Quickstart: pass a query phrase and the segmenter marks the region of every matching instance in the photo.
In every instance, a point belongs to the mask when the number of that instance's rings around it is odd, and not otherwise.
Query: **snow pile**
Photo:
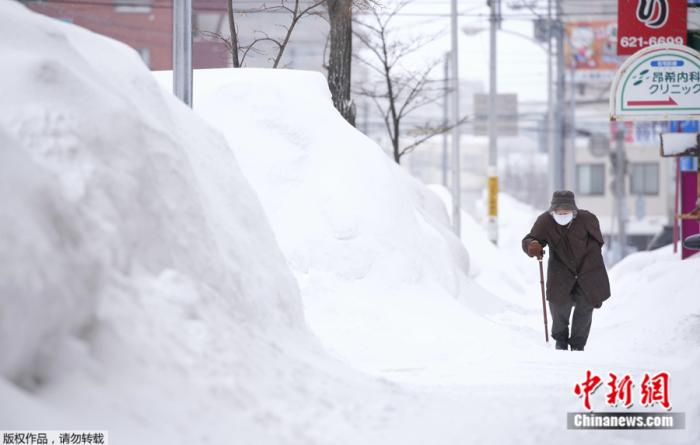
[[[491,318],[509,308],[508,303],[477,285],[469,276],[469,257],[463,244],[452,234],[446,210],[439,197],[400,168],[375,143],[346,123],[333,107],[325,79],[317,73],[284,70],[226,69],[194,71],[194,109],[224,134],[240,162],[241,168],[258,194],[284,254],[300,284],[307,321],[325,345],[342,358],[366,371],[384,375],[398,356],[418,367],[439,361],[456,350],[470,351],[471,356],[485,359],[494,353],[481,339],[487,334],[500,344],[516,347],[523,341],[516,331],[497,326]],[[156,73],[166,89],[170,81],[170,73]],[[529,335],[539,335],[536,324]],[[405,341],[410,331],[411,342]]]
[[[0,70],[0,201],[0,240],[3,250],[0,265],[0,429],[107,429],[118,443],[226,443],[234,437],[244,443],[371,443],[389,429],[404,440],[426,440],[414,432],[403,435],[394,423],[415,421],[423,404],[389,386],[353,373],[323,355],[317,341],[306,330],[296,281],[285,262],[263,212],[224,139],[156,83],[133,49],[77,27],[28,12],[22,4],[0,2],[0,52],[8,69]],[[397,414],[395,406],[411,406]]]
[[[198,75],[196,104],[226,135],[232,147],[197,116],[157,86],[132,49],[86,31],[30,13],[17,3],[0,2],[0,49],[10,70],[0,71],[0,200],[0,243],[0,429],[108,429],[113,443],[390,444],[493,443],[590,442],[598,432],[567,432],[563,413],[581,408],[570,389],[588,366],[602,372],[631,369],[636,375],[662,365],[691,390],[673,402],[696,424],[697,387],[685,356],[697,331],[696,306],[671,297],[658,331],[684,325],[664,355],[639,351],[646,345],[623,342],[646,328],[659,293],[670,286],[685,293],[698,287],[665,253],[632,257],[613,271],[620,305],[639,305],[623,323],[603,318],[586,354],[555,352],[542,341],[538,293],[521,309],[507,301],[518,287],[505,283],[503,300],[485,291],[467,277],[467,252],[449,232],[446,213],[437,197],[390,162],[378,147],[346,125],[333,109],[323,79],[314,74],[249,70]],[[427,385],[413,390],[361,376],[325,357],[305,328],[296,280],[301,284],[306,314],[323,341],[355,365],[394,379]],[[494,290],[508,267],[491,268],[502,256],[485,244],[475,222],[465,219],[479,255],[472,276]],[[621,441],[659,442],[656,435],[623,431],[605,435]],[[261,200],[262,207],[239,170],[231,148]],[[644,287],[634,279],[637,268],[650,275]],[[676,436],[677,442],[698,431],[694,426]],[[663,345],[650,333],[647,341]],[[620,337],[606,342],[608,332]],[[511,230],[519,240],[521,228]]]
[[[234,150],[243,171],[260,197],[281,247],[294,271],[303,274],[330,273],[346,280],[375,279],[392,286],[408,283],[435,282],[456,296],[460,276],[468,270],[468,254],[450,231],[445,211],[434,196],[387,157],[376,144],[345,122],[333,107],[326,82],[321,74],[301,71],[249,69],[223,70],[196,70],[195,75],[195,110],[224,134]],[[160,73],[165,86],[170,82],[170,73]]]
[[[641,371],[669,371],[671,378],[671,400],[675,411],[686,412],[686,430],[692,439],[684,443],[697,443],[700,438],[699,420],[700,416],[700,387],[697,380],[697,373],[700,366],[700,301],[697,297],[700,286],[700,256],[696,255],[686,260],[681,260],[679,253],[674,254],[671,245],[652,251],[631,254],[615,265],[610,271],[611,290],[612,296],[603,306],[607,309],[596,315],[595,324],[601,332],[591,343],[591,348],[600,348],[621,362],[618,366]]]
[[[537,262],[525,255],[521,248],[521,240],[529,232],[537,217],[541,212],[505,193],[499,192],[498,246],[490,242],[484,221],[479,221],[463,209],[461,215],[461,236],[465,245],[469,246],[472,253],[470,275],[478,284],[512,304],[523,305],[523,301],[532,301],[528,296],[539,294],[539,275]],[[429,188],[439,196],[451,213],[452,207],[451,195],[445,187],[437,184],[431,184]],[[484,205],[485,198],[477,203],[477,211],[482,215],[486,215]]]
[[[470,273],[457,265],[448,228],[445,208],[435,197],[449,204],[445,191],[432,186],[435,195],[393,165],[377,146],[347,126],[333,108],[323,80],[314,73],[246,70],[207,70],[195,72],[195,110],[224,133],[263,204],[282,249],[301,286],[308,323],[328,348],[354,366],[397,382],[425,385],[433,395],[448,394],[444,407],[457,403],[460,423],[468,434],[451,437],[453,443],[467,438],[485,443],[538,442],[544,437],[557,441],[588,442],[598,432],[582,432],[574,437],[562,421],[565,412],[581,410],[581,401],[572,395],[571,388],[590,367],[600,373],[630,371],[638,379],[642,373],[667,368],[678,382],[685,382],[688,364],[678,359],[676,350],[654,360],[649,353],[607,341],[609,330],[597,318],[611,309],[606,305],[594,315],[594,326],[585,354],[563,353],[544,341],[538,262],[522,253],[520,242],[540,212],[501,193],[500,246],[491,246],[479,222],[463,214],[464,243],[470,251]],[[425,240],[435,229],[444,235],[423,258]],[[678,398],[678,405],[696,419],[688,401]],[[395,218],[412,228],[409,241]],[[457,275],[457,289],[448,274],[435,269],[435,265]],[[627,336],[645,328],[638,323],[630,326]],[[406,258],[387,268],[396,257],[396,248]],[[400,268],[412,265],[415,279]],[[160,73],[161,82],[169,86],[168,73]],[[687,437],[688,431],[680,431],[678,437]],[[610,435],[618,439],[628,432]]]
[[[33,323],[11,317],[19,325],[8,329],[8,343],[25,336],[45,319],[61,320],[74,331],[93,316],[108,273],[154,276],[166,270],[183,271],[205,291],[226,296],[223,305],[252,323],[301,326],[302,317],[293,278],[287,271],[257,201],[239,172],[224,140],[201,123],[183,124],[187,110],[164,96],[134,52],[117,46],[114,42],[31,15],[15,4],[3,4],[3,53],[13,68],[2,72],[3,101],[0,105],[0,121],[5,139],[3,155],[3,202],[10,203],[2,229],[14,255],[4,256],[15,272],[4,267],[10,292],[3,292],[4,306],[11,307],[17,300],[41,311]],[[32,302],[15,293],[30,286]],[[32,29],[28,41],[19,30]],[[16,372],[22,367],[3,362]],[[27,357],[34,353],[33,348],[26,348]]]
[[[86,228],[82,220],[74,225],[67,201],[54,187],[51,175],[19,148],[19,143],[0,126],[0,199],[3,204],[0,208],[0,243],[3,247],[3,254],[0,258],[0,359],[0,375],[8,376],[28,386],[35,377],[36,367],[41,356],[51,351],[57,338],[65,333],[76,332],[90,322],[95,313],[97,294],[101,285],[101,269],[93,248],[83,235]],[[42,268],[48,258],[52,261]]]
[[[700,343],[700,300],[696,297],[700,286],[700,256],[696,255],[682,262],[679,254],[673,254],[671,245],[649,252],[640,252],[629,255],[610,270],[611,291],[612,296],[608,303],[608,310],[600,316],[600,321],[614,333],[610,340],[620,347],[633,348],[653,354],[661,354],[669,351],[687,349],[696,351]]]

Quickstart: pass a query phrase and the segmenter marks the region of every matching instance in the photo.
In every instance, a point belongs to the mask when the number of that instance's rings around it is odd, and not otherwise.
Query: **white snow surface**
[[[610,272],[614,295],[594,315],[592,333],[585,353],[555,351],[544,343],[537,263],[523,254],[519,244],[538,212],[502,194],[501,244],[492,247],[478,221],[462,214],[463,245],[449,231],[449,194],[438,186],[425,187],[396,166],[374,143],[346,124],[334,109],[322,75],[284,70],[208,70],[195,72],[195,114],[170,95],[168,73],[156,74],[163,90],[132,49],[79,28],[34,14],[15,2],[0,0],[0,51],[8,68],[0,69],[0,213],[0,429],[108,429],[112,443],[373,444],[696,443],[700,442],[700,388],[696,379],[700,358],[699,257],[682,262],[668,248],[631,255]],[[687,413],[685,431],[567,431],[566,412],[584,410],[571,389],[590,369],[604,377],[609,373],[670,372],[673,410]],[[605,407],[600,390],[593,401],[597,411],[622,409]]]
[[[241,70],[195,70],[195,110],[223,133],[233,148],[245,175],[251,180],[267,212],[281,247],[294,271],[305,274],[330,273],[346,281],[369,280],[381,281],[390,287],[402,284],[434,283],[453,295],[458,294],[460,277],[468,270],[468,254],[449,229],[449,222],[442,204],[421,184],[388,159],[376,144],[342,120],[332,106],[324,77],[319,73],[289,70],[246,69]],[[171,82],[171,72],[157,73],[166,88]]]
[[[0,1],[0,52],[3,56],[0,111],[0,244],[0,430],[108,430],[114,443],[134,444],[173,443],[386,443],[386,434],[409,443],[424,443],[429,432],[403,431],[399,426],[423,419],[422,406],[430,402],[379,379],[363,376],[326,355],[305,326],[297,284],[280,251],[262,209],[223,137],[158,85],[133,49],[80,28],[30,12],[14,1]],[[448,423],[434,414],[427,420],[440,430]]]
[[[498,331],[499,342],[517,344],[523,340],[481,315],[507,309],[508,303],[484,290],[468,277],[468,253],[451,231],[445,208],[437,196],[389,159],[379,146],[346,123],[333,108],[324,77],[314,72],[250,69],[195,70],[195,110],[225,135],[262,202],[287,261],[300,282],[308,321],[327,347],[368,372],[389,368],[396,353],[408,360],[420,357],[421,362],[410,366],[424,366],[424,361],[439,362],[447,352],[464,348],[481,351],[486,345],[474,332]],[[166,88],[171,79],[169,71],[156,74]],[[413,342],[406,342],[406,332],[414,332]],[[369,341],[357,341],[359,333]],[[435,349],[435,342],[445,343]]]
[[[698,307],[682,303],[698,289],[692,271],[698,269],[697,259],[683,263],[666,251],[637,254],[652,259],[644,274],[655,276],[657,268],[674,272],[659,281],[659,289],[643,293],[647,306],[638,305],[633,295],[641,289],[617,285],[625,274],[612,270],[613,295],[596,314],[586,353],[562,353],[544,342],[538,263],[522,253],[520,242],[540,212],[501,193],[500,247],[491,246],[480,223],[463,213],[463,240],[470,253],[470,270],[459,266],[452,237],[448,233],[449,194],[435,185],[430,187],[443,206],[387,157],[376,144],[350,128],[334,110],[323,78],[316,73],[243,69],[195,71],[195,110],[225,135],[253,188],[257,191],[284,254],[300,284],[308,323],[328,350],[352,366],[396,382],[470,404],[455,421],[469,426],[468,439],[493,443],[535,443],[545,441],[587,442],[597,437],[620,441],[658,443],[660,436],[676,443],[690,443],[698,437],[698,385],[690,381],[698,362],[698,340],[686,335],[674,343],[675,333],[648,337],[650,321],[641,316],[659,302],[663,286],[672,280],[682,283],[673,305],[668,308],[668,326],[683,319],[691,331],[697,324]],[[658,432],[566,431],[565,412],[582,410],[581,400],[572,395],[573,384],[582,380],[588,368],[606,378],[609,372],[632,374],[639,384],[644,372],[671,371],[676,409],[687,412],[687,430]],[[169,73],[157,73],[165,88],[170,82]],[[429,236],[435,245],[431,250],[424,247]],[[600,392],[599,408],[615,410],[606,406]],[[399,257],[398,267],[385,267]],[[633,278],[640,271],[627,270]]]

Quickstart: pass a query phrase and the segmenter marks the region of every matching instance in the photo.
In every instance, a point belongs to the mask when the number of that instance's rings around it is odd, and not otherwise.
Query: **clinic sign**
[[[643,49],[627,59],[618,71],[612,86],[610,100],[610,112],[611,120],[667,120],[696,119],[700,118],[700,53],[693,49],[682,45],[657,45]]]
[[[618,0],[618,28],[617,55],[632,55],[637,51],[652,45],[669,44],[685,45],[687,41],[687,0]]]

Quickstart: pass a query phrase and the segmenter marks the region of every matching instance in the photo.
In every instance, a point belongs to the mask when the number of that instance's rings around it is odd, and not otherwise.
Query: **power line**
[[[48,5],[59,4],[76,6],[85,5],[89,6],[149,8],[172,10],[172,2],[157,2],[147,3],[136,1],[128,1],[122,0],[113,2],[94,0],[60,0],[40,1],[26,1],[25,3],[30,4]],[[561,12],[560,17],[617,17],[616,12],[591,12],[569,13]],[[524,13],[501,13],[501,19],[516,20],[533,20],[539,18],[538,14],[530,12]],[[234,13],[245,14],[269,13],[288,14],[286,10],[257,8],[255,9],[234,9]],[[449,17],[450,13],[416,12],[400,12],[394,15],[408,17]],[[225,13],[227,10],[225,5],[195,5],[194,11],[217,12]],[[456,15],[461,17],[488,18],[490,14],[486,12],[480,13],[460,12]],[[237,4],[253,4],[260,5],[261,2],[249,0],[237,1]],[[369,12],[357,11],[353,14],[360,16],[370,14]]]

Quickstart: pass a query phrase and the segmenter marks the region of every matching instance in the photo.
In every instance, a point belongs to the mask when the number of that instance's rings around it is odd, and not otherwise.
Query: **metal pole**
[[[173,91],[176,96],[191,108],[192,104],[192,0],[173,0]]]
[[[564,136],[563,132],[564,116],[564,103],[565,99],[564,95],[565,73],[564,47],[562,13],[562,0],[557,0],[557,17],[555,22],[557,45],[557,69],[556,92],[556,98],[557,102],[555,120],[554,147],[554,183],[555,189],[559,190],[564,189],[564,163],[563,154]]]
[[[452,90],[452,122],[453,126],[452,131],[452,195],[453,207],[452,215],[453,229],[456,235],[460,237],[461,218],[460,217],[461,208],[460,161],[460,129],[458,125],[460,118],[459,104],[460,100],[459,87],[458,34],[458,19],[457,0],[451,0],[451,68]]]
[[[497,162],[498,158],[497,129],[496,101],[497,95],[497,24],[498,19],[497,10],[497,2],[500,0],[490,0],[490,36],[489,85],[489,111],[488,128],[489,144],[488,167],[487,173],[488,177],[488,225],[487,230],[490,241],[497,245],[498,239],[498,227],[497,223],[498,205],[498,171]]]
[[[570,177],[571,190],[575,190],[577,186],[576,141],[577,137],[576,126],[576,85],[575,81],[576,67],[576,61],[572,57],[570,74],[571,78],[570,79],[570,111],[571,115],[570,122],[570,141],[571,147],[569,164],[571,169],[571,179]],[[569,42],[570,48],[572,47],[570,40]]]
[[[619,261],[624,258],[626,251],[626,246],[627,242],[626,235],[626,222],[627,216],[625,194],[625,151],[624,147],[625,129],[618,122],[618,130],[616,134],[616,150],[615,154],[616,158],[615,191],[615,196],[617,204],[617,212],[618,233],[616,251],[616,260]]]
[[[676,254],[678,250],[678,243],[680,235],[680,230],[679,226],[680,222],[677,215],[681,214],[680,213],[679,203],[680,195],[680,157],[675,157],[675,180],[674,203],[674,211],[672,220],[673,228],[673,253]]]
[[[553,48],[552,41],[553,35],[552,30],[553,26],[552,13],[552,0],[547,0],[547,15],[548,19],[547,24],[547,111],[546,137],[548,157],[549,175],[549,195],[551,196],[556,189],[555,180],[555,164],[554,141],[554,107],[552,90],[553,78],[553,71],[552,67],[553,57]]]
[[[443,107],[443,128],[447,128],[449,124],[448,110],[449,106],[449,67],[450,53],[446,52],[444,60],[444,84]],[[442,174],[442,183],[444,187],[448,187],[448,135],[445,131],[442,138],[442,158],[441,162]]]

